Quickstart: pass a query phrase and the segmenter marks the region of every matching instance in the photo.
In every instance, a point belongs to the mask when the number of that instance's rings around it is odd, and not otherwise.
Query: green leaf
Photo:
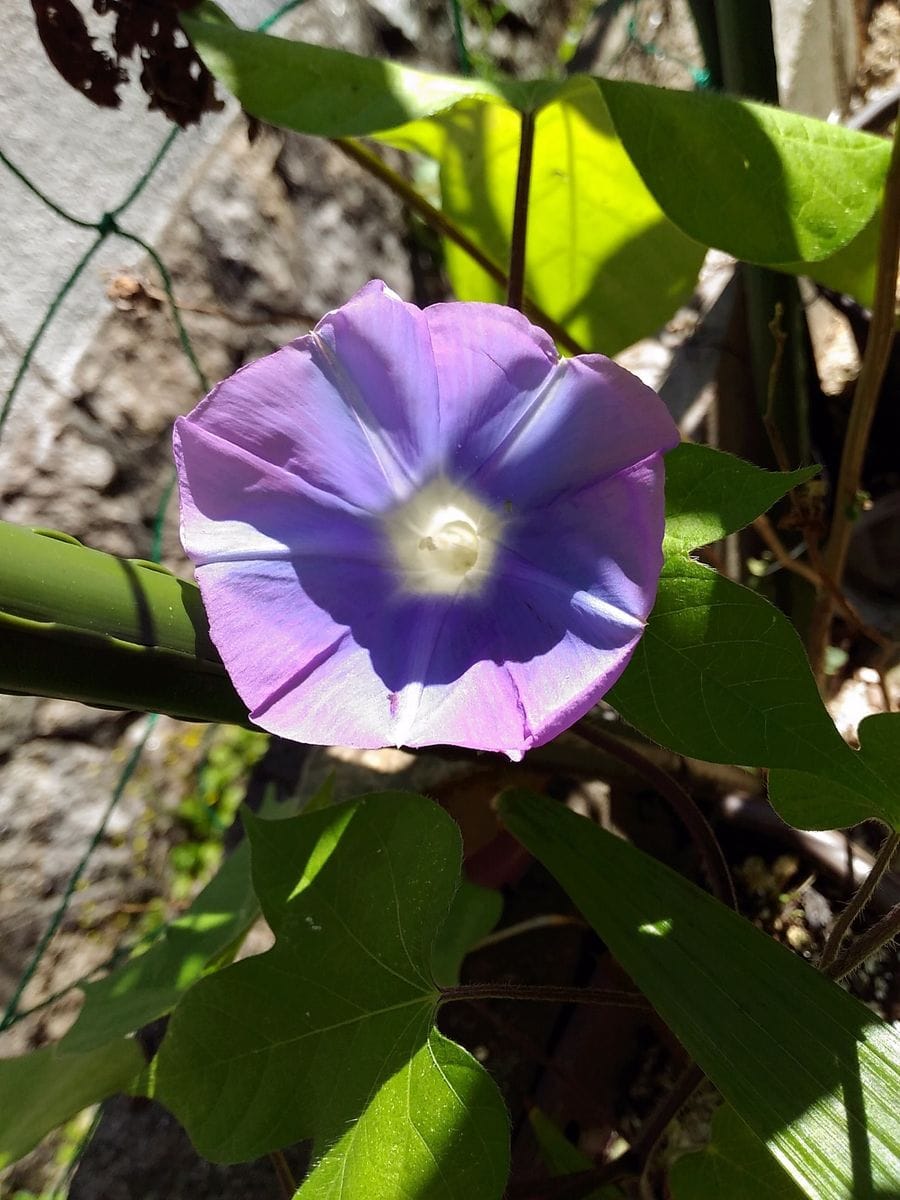
[[[476,943],[489,934],[500,918],[503,907],[503,898],[500,892],[463,879],[455,895],[447,918],[437,934],[432,951],[432,973],[437,983],[443,987],[454,986],[459,983],[459,974],[463,960]]]
[[[820,471],[817,466],[786,473],[765,471],[744,460],[705,445],[682,443],[665,457],[666,526],[665,537],[668,551],[684,553],[722,538],[744,527],[788,492],[812,478]]]
[[[789,621],[763,598],[684,556],[672,555],[665,562],[656,602],[645,632],[625,673],[608,698],[624,718],[650,737],[678,753],[710,761],[755,766],[839,764],[844,755],[852,756],[822,705],[800,640]]]
[[[17,1058],[0,1060],[0,1169],[24,1156],[49,1132],[78,1114],[81,1110],[97,1103],[118,1091],[130,1090],[146,1064],[138,1044],[130,1039],[121,1039],[95,1048],[85,1053],[64,1053],[60,1046],[50,1046]]]
[[[743,1120],[812,1200],[859,1200],[896,1194],[900,1176],[900,1125],[896,1101],[900,1091],[900,1039],[890,1026],[799,958],[682,877],[626,843],[548,799],[517,791],[501,799],[500,810],[506,826],[554,875],[627,972]]]
[[[770,774],[770,798],[785,820],[802,828],[822,829],[848,825],[875,816],[894,824],[900,814],[896,793],[888,787],[880,763],[854,751],[842,740],[820,698],[803,646],[791,622],[765,599],[690,558],[689,549],[739,529],[788,490],[811,476],[811,470],[782,474],[765,471],[708,447],[682,445],[667,456],[665,560],[654,607],[644,634],[625,672],[607,698],[624,718],[649,737],[678,753],[709,761],[789,770]]]
[[[246,706],[238,699],[209,637],[208,625],[197,586],[177,578],[157,564],[120,558],[84,547],[65,534],[27,529],[0,521],[0,691],[60,697],[110,707],[156,711],[184,718],[248,724]]]
[[[705,249],[684,235],[665,216],[645,186],[617,136],[600,92],[588,79],[571,80],[536,117],[530,189],[526,263],[526,294],[583,345],[610,355],[660,327],[693,290]],[[521,125],[518,113],[504,106],[467,100],[435,118],[404,126],[381,138],[393,145],[425,154],[439,162],[442,210],[496,263],[503,266],[509,258]],[[456,295],[461,299],[504,302],[503,289],[461,249],[449,240],[446,244],[447,265]]]
[[[751,262],[767,265],[817,262],[830,257],[861,233],[874,215],[881,196],[890,155],[890,142],[867,134],[767,106],[712,93],[668,91],[637,83],[598,81],[621,140],[648,187],[670,219],[693,238]]]
[[[882,713],[865,717],[858,729],[860,749],[842,762],[840,771],[829,770],[825,762],[813,763],[807,771],[784,768],[770,770],[768,783],[770,800],[787,822],[803,827],[813,812],[832,823],[814,827],[828,828],[851,824],[854,819],[863,820],[870,814],[879,817],[894,829],[900,831],[900,789],[897,782],[900,777],[900,713]]]
[[[170,923],[152,947],[100,981],[83,985],[86,998],[77,1020],[59,1045],[64,1052],[83,1052],[93,1049],[114,1038],[131,1032],[171,1010],[183,993],[206,971],[210,964],[248,930],[260,912],[251,884],[249,845],[242,841],[183,916]]]
[[[180,1117],[201,1153],[217,1162],[248,1159],[306,1137],[314,1138],[314,1168],[298,1194],[305,1200],[340,1193],[344,1198],[403,1195],[440,1200],[500,1197],[508,1165],[508,1128],[502,1100],[490,1078],[468,1054],[439,1035],[432,1024],[440,994],[430,967],[436,931],[445,919],[459,881],[461,846],[457,827],[445,813],[421,797],[389,792],[282,822],[248,821],[256,891],[276,939],[273,949],[201,980],[178,1005],[159,1056],[159,1097]]]
[[[429,155],[440,162],[443,211],[499,266],[508,262],[521,124],[518,108],[542,108],[537,117],[531,180],[526,284],[529,297],[584,344],[613,353],[660,326],[692,291],[705,250],[666,219],[619,142],[601,95],[591,80],[492,83],[439,76],[344,52],[186,19],[184,25],[207,66],[255,116],[302,132],[328,136],[379,135],[385,142]],[[497,284],[454,243],[447,242],[447,264],[456,293],[462,300],[503,300]]]
[[[180,21],[207,69],[233,93],[249,113],[274,124],[325,137],[360,136],[391,129],[413,120],[443,111],[464,98],[476,96],[501,101],[505,95],[525,100],[533,89],[523,85],[495,85],[482,80],[439,75],[326,47],[290,40],[182,15]]]
[[[701,1151],[686,1155],[676,1162],[669,1173],[669,1186],[673,1200],[719,1200],[723,1197],[736,1200],[800,1200],[804,1193],[770,1155],[766,1148],[729,1105],[724,1104],[717,1111],[713,1120],[711,1142]]]
[[[792,274],[809,276],[817,282],[837,292],[852,295],[864,306],[870,308],[874,302],[875,283],[881,226],[881,201],[878,210],[861,232],[834,254],[820,262],[779,265],[778,269]]]

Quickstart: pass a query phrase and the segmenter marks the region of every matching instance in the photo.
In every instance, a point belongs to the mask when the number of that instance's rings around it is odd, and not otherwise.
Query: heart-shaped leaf
[[[434,1030],[434,1016],[440,993],[432,974],[432,948],[459,882],[461,847],[457,826],[436,806],[418,796],[388,793],[281,822],[248,821],[255,888],[276,940],[273,949],[201,980],[177,1006],[159,1057],[158,1095],[182,1120],[200,1152],[216,1161],[244,1160],[310,1136],[315,1142],[313,1170],[299,1193],[306,1200],[340,1193],[345,1198],[412,1194],[442,1200],[499,1197],[505,1180],[508,1156],[507,1118],[500,1095],[490,1078],[470,1056]]]
[[[644,180],[669,218],[692,237],[747,261],[768,265],[817,262],[833,255],[864,230],[878,207],[890,157],[890,143],[877,137],[776,108],[713,93],[672,91],[635,83],[599,81],[619,136]]]

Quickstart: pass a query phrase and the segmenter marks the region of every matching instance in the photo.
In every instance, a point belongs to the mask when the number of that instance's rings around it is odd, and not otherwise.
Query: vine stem
[[[824,551],[824,575],[840,588],[856,514],[856,502],[865,454],[894,335],[898,265],[900,257],[900,121],[895,128],[891,157],[885,183],[874,301],[868,339],[855,389],[835,493],[834,513],[830,532]],[[811,620],[808,644],[810,661],[820,687],[824,678],[824,663],[835,599],[829,588],[819,592]]]
[[[595,718],[586,716],[572,726],[573,730],[590,743],[633,768],[667,801],[688,832],[697,849],[703,869],[713,894],[732,909],[737,910],[737,901],[729,869],[721,848],[708,822],[692,797],[673,777],[640,752],[637,746],[609,734],[599,728]]]
[[[479,1001],[490,999],[552,1003],[571,1003],[598,1006],[612,1006],[652,1012],[650,1004],[640,993],[618,989],[491,982],[487,983],[458,985],[442,989],[439,999],[439,1005],[456,1001]]]
[[[529,198],[535,127],[535,115],[531,112],[522,112],[521,117],[520,143],[514,205],[507,290],[507,306],[521,310],[523,305],[525,285],[525,267]]]
[[[900,935],[900,904],[897,904],[848,947],[846,951],[835,959],[828,973],[834,979],[841,980],[858,968],[869,956],[886,945]]]
[[[767,515],[763,514],[753,520],[753,526],[781,567],[797,575],[817,589],[826,588],[831,592],[834,605],[851,624],[873,643],[886,650],[892,650],[897,642],[883,634],[864,620],[846,597],[829,578],[804,561],[793,559],[779,537]]]
[[[839,958],[843,943],[854,922],[864,910],[882,878],[888,871],[900,845],[900,833],[891,832],[885,839],[867,876],[835,922],[821,954],[818,966],[822,972],[833,976],[836,965],[841,962],[839,978],[851,971],[853,967],[843,968],[844,955]],[[891,910],[885,917],[858,939],[849,949],[848,955],[852,954],[856,945],[871,937],[875,929],[890,917],[895,910]],[[884,941],[873,943],[867,953],[872,953]],[[890,940],[891,935],[883,940]]]
[[[492,259],[453,221],[441,210],[430,203],[402,176],[355,138],[334,138],[331,144],[391,189],[410,210],[416,213],[434,230],[457,245],[467,254],[501,287],[508,288],[508,274]],[[566,330],[530,299],[523,297],[523,311],[540,325],[557,343],[571,354],[580,355],[588,352]]]
[[[290,1168],[282,1151],[276,1150],[267,1153],[275,1172],[284,1200],[292,1200],[296,1193],[298,1185],[293,1178]]]

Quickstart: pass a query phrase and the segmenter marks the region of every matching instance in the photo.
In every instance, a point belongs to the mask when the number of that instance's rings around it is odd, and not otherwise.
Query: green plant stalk
[[[722,85],[730,92],[768,103],[778,103],[777,72],[772,28],[771,7],[768,0],[749,3],[745,0],[714,0],[714,18],[718,33],[718,47]],[[703,4],[702,10],[708,10],[709,4]],[[698,5],[692,5],[697,16]],[[711,14],[701,11],[703,17]],[[708,49],[704,41],[704,53]]]
[[[84,547],[65,535],[30,530],[0,521],[0,692],[67,698],[106,707],[159,712],[182,718],[249,724],[246,707],[235,692],[209,636],[208,624],[198,588],[153,563],[120,558]]]
[[[439,209],[429,203],[415,188],[358,140],[351,138],[334,138],[333,144],[370,174],[384,183],[398,196],[409,209],[417,214],[436,232],[454,242],[466,253],[496,282],[505,289],[508,285],[508,274]],[[532,301],[524,296],[523,311],[537,322],[561,346],[574,355],[585,354],[586,350],[560,325]]]
[[[836,487],[833,519],[823,556],[825,573],[835,587],[840,588],[855,520],[863,463],[895,332],[898,261],[900,257],[900,124],[899,120],[895,126],[891,158],[886,177],[873,309],[868,338],[855,388]],[[821,685],[834,601],[831,591],[824,588],[817,599],[811,622],[808,646],[812,667]]]

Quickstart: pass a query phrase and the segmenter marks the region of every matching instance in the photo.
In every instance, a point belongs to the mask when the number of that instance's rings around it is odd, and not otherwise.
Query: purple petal
[[[218,385],[186,420],[225,442],[235,445],[261,461],[303,478],[306,483],[366,511],[380,511],[408,493],[431,466],[437,434],[437,388],[427,327],[419,310],[402,301],[380,284],[369,284],[341,310],[326,315],[311,334],[244,368]]]
[[[677,428],[659,396],[627,371],[599,354],[562,360],[540,388],[520,401],[517,420],[501,443],[474,471],[471,479],[489,495],[511,502],[517,508],[532,509],[612,475],[659,452],[672,449],[680,442]]]
[[[422,309],[403,301],[381,281],[372,281],[361,289],[346,305],[323,316],[313,334],[319,365],[333,381],[366,428],[367,435],[379,459],[405,479],[419,483],[438,467],[440,443],[437,377],[428,326]],[[400,478],[396,495],[407,494]]]
[[[492,304],[451,302],[432,306],[423,311],[431,337],[439,387],[441,436],[447,473],[460,481],[468,477],[504,441],[520,416],[523,399],[542,387],[559,359],[552,340],[517,311]]]
[[[189,420],[177,420],[173,440],[180,481],[182,543],[196,565],[226,561],[284,559],[303,554],[320,554],[324,548],[335,557],[351,555],[357,558],[383,558],[383,549],[375,545],[370,527],[346,502],[328,492],[318,490],[284,468],[266,462]]]
[[[518,313],[497,305],[450,303],[425,309],[439,381],[441,425],[449,474],[461,481],[470,479],[495,499],[529,507],[632,465],[654,453],[673,448],[679,440],[676,427],[658,396],[622,367],[598,354],[559,361],[549,336]]]
[[[529,514],[513,528],[504,541],[508,552],[501,567],[507,579],[548,590],[551,585],[573,597],[577,608],[596,606],[621,613],[624,621],[640,627],[653,606],[663,559],[661,546],[664,529],[664,466],[661,454],[656,454],[633,467],[573,493],[566,493],[542,510]]]
[[[449,645],[441,635],[450,608],[445,604],[413,602],[394,596],[391,581],[368,565],[304,561],[301,567],[287,562],[214,563],[198,568],[197,575],[210,621],[211,633],[236,688],[260,727],[296,740],[363,747],[451,743],[489,749],[502,748],[519,757],[524,748],[523,723],[506,670],[484,659],[483,624],[465,619],[455,631],[449,660],[444,652]],[[489,723],[483,719],[483,704],[490,704],[493,715]],[[306,590],[316,591],[318,604]]]
[[[388,707],[385,687],[372,670],[366,651],[354,643],[347,626],[308,599],[300,585],[295,567],[287,561],[249,563],[212,563],[198,568],[197,577],[210,621],[210,632],[236,688],[249,709],[251,717],[265,729],[298,740],[319,744],[338,743],[366,747],[383,745]],[[358,586],[357,571],[350,570],[348,585]]]

